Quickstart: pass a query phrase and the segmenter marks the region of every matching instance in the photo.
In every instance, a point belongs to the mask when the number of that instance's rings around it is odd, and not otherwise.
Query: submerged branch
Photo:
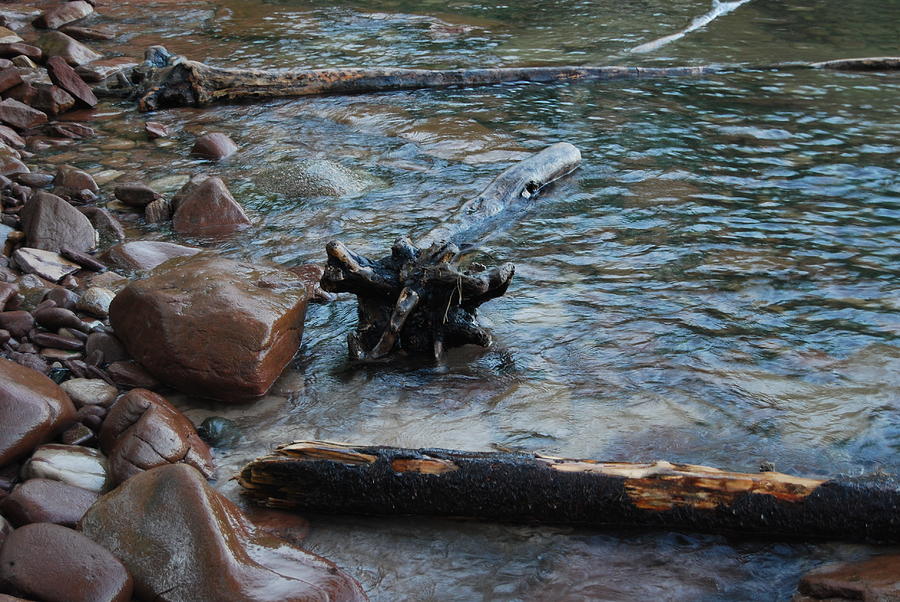
[[[136,70],[141,87],[139,109],[145,111],[181,106],[203,106],[218,102],[231,102],[312,95],[365,93],[458,86],[476,86],[518,82],[546,83],[696,76],[738,70],[746,67],[714,65],[663,67],[611,66],[562,66],[437,70],[393,68],[279,69],[233,69],[216,67],[170,54],[160,47],[151,47],[147,53],[153,57]],[[851,70],[895,70],[900,68],[900,57],[870,57],[813,63],[787,63],[752,68],[757,69],[790,69],[817,68]]]

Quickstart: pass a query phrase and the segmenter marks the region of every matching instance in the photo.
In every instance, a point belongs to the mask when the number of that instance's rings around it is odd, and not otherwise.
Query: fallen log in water
[[[445,348],[471,344],[489,346],[490,334],[476,322],[476,311],[480,305],[505,293],[515,271],[511,262],[489,269],[475,263],[464,271],[458,266],[466,250],[479,242],[509,216],[505,211],[530,199],[548,184],[576,169],[580,163],[580,151],[569,143],[557,143],[509,168],[497,177],[480,195],[464,204],[456,217],[431,232],[415,245],[407,237],[396,240],[388,256],[374,260],[355,253],[338,241],[330,241],[326,247],[328,259],[320,287],[329,292],[350,292],[358,297],[358,326],[348,337],[349,356],[357,360],[377,360],[400,348],[408,353],[427,354],[439,359]]]
[[[139,110],[146,111],[178,106],[202,106],[217,102],[229,102],[310,95],[363,93],[457,86],[475,86],[514,82],[551,82],[695,76],[725,71],[739,70],[748,67],[715,65],[664,67],[609,66],[553,66],[437,70],[394,68],[344,68],[293,70],[287,69],[239,69],[215,67],[169,54],[163,47],[155,46],[147,50],[148,59],[139,70],[142,95],[139,101]],[[851,70],[895,70],[900,68],[900,57],[869,57],[816,63],[790,63],[751,68],[756,69],[796,69],[813,68]]]
[[[300,441],[279,447],[274,454],[246,464],[238,478],[246,496],[262,506],[303,511],[376,515],[423,515],[513,522],[678,529],[781,538],[826,539],[884,542],[900,542],[900,490],[896,482],[882,479],[844,479],[824,480],[791,476],[775,472],[737,473],[701,466],[665,462],[627,463],[558,458],[532,454],[359,446],[321,441]]]

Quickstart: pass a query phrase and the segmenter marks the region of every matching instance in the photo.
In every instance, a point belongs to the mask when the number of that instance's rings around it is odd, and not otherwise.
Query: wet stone
[[[238,148],[236,144],[225,134],[221,133],[212,133],[201,136],[196,140],[191,152],[192,154],[213,160],[220,160],[229,156],[236,152]]]
[[[232,402],[248,401],[263,396],[297,351],[302,331],[307,299],[306,290],[295,276],[281,269],[231,261],[219,257],[203,256],[175,259],[160,267],[148,278],[133,282],[117,295],[110,308],[110,323],[128,351],[160,380],[185,392]]]
[[[110,29],[96,27],[86,27],[75,25],[66,25],[59,28],[60,31],[80,41],[102,41],[114,39],[115,35]]]
[[[46,329],[54,331],[64,328],[70,328],[81,331],[86,333],[90,333],[90,327],[75,314],[70,310],[58,307],[48,307],[37,309],[32,312],[35,321]]]
[[[0,327],[10,333],[13,338],[20,339],[24,339],[35,324],[33,316],[28,311],[21,310],[0,312]]]
[[[29,247],[56,252],[65,247],[78,251],[87,251],[97,247],[97,233],[87,217],[58,196],[42,191],[36,191],[20,213],[23,227]]]
[[[114,193],[115,197],[126,205],[134,207],[143,208],[152,202],[160,198],[160,194],[145,184],[141,183],[127,183],[119,185],[115,188]]]
[[[4,125],[0,125],[0,142],[10,147],[20,149],[25,147],[25,141],[16,131],[9,127]]]
[[[70,95],[66,90],[58,86],[50,84],[35,83],[33,85],[35,92],[29,102],[30,105],[48,115],[53,116],[66,112],[75,106],[75,98]]]
[[[171,220],[173,211],[171,202],[166,199],[161,198],[147,204],[145,208],[145,220],[148,224],[152,224],[164,222]]]
[[[3,92],[22,83],[22,78],[18,69],[14,65],[0,70],[0,92]]]
[[[0,504],[0,511],[16,527],[34,523],[52,523],[74,528],[87,510],[98,498],[98,493],[56,481],[45,479],[31,479],[17,486]]]
[[[189,182],[178,196],[172,221],[174,230],[181,234],[205,236],[214,236],[227,234],[247,228],[251,223],[242,208],[232,196],[223,181],[215,176],[196,184]]]
[[[62,3],[47,9],[43,14],[34,21],[34,25],[39,28],[50,29],[55,29],[88,16],[93,12],[93,6],[88,2],[81,0],[77,0]]]
[[[105,381],[100,379],[92,379],[76,378],[63,382],[60,386],[69,396],[77,409],[87,405],[96,405],[107,407],[111,405],[118,395],[118,389]],[[105,336],[103,335],[90,335],[93,336]]]
[[[117,485],[143,471],[162,465],[183,462],[199,470],[207,478],[212,478],[214,470],[210,449],[197,433],[192,423],[163,397],[145,389],[134,389],[120,398],[110,410],[100,433],[101,448],[108,456],[112,482]]]
[[[48,290],[43,299],[53,301],[55,306],[70,310],[75,308],[75,305],[79,298],[78,294],[65,288],[57,287]]]
[[[159,387],[160,382],[143,367],[135,361],[118,361],[109,364],[106,369],[107,373],[117,385],[127,388],[138,388],[153,389]]]
[[[133,477],[92,506],[82,521],[83,533],[108,549],[128,567],[134,577],[136,598],[151,600],[164,598],[175,600],[228,600],[232,602],[268,601],[295,602],[317,599],[335,602],[361,601],[367,599],[358,583],[332,563],[257,528],[229,501],[208,485],[197,470],[183,463],[156,468]]]
[[[67,165],[61,165],[58,169],[53,182],[55,189],[67,194],[77,194],[82,191],[87,190],[95,194],[99,192],[99,188],[91,175],[86,172]]]
[[[154,139],[167,137],[170,133],[168,128],[162,123],[151,121],[145,122],[145,131],[147,134],[149,139],[153,140]]]
[[[66,61],[61,57],[55,56],[48,59],[46,66],[48,74],[52,82],[70,94],[77,102],[80,107],[89,108],[95,107],[98,101],[92,90]]]
[[[21,247],[14,252],[13,257],[21,270],[26,273],[35,274],[51,282],[59,282],[67,275],[78,271],[80,266],[65,259],[57,253],[39,249]]]
[[[105,245],[112,244],[125,239],[125,235],[124,230],[118,220],[114,217],[105,209],[97,207],[88,206],[86,207],[80,207],[79,211],[86,216],[92,225],[98,232],[101,243]]]
[[[112,246],[103,255],[104,262],[112,266],[127,270],[150,270],[172,258],[190,256],[199,253],[201,249],[159,241],[135,241]]]
[[[28,173],[18,174],[15,179],[19,183],[32,188],[44,188],[51,184],[53,176],[49,174],[32,172]]]
[[[102,358],[102,363],[111,363],[128,360],[130,357],[121,342],[113,334],[99,332],[89,334],[87,341],[85,352],[89,356],[99,352]]]
[[[43,54],[41,48],[20,42],[12,42],[10,43],[0,43],[0,57],[13,59],[19,56],[24,56],[30,59],[40,60]]]
[[[114,58],[101,59],[75,68],[76,73],[87,82],[97,83],[137,66],[138,62],[129,57],[116,57]]]
[[[7,360],[0,358],[0,426],[0,467],[22,458],[38,445],[53,438],[74,421],[75,408],[65,392],[48,378],[36,371]]]
[[[101,319],[105,319],[108,315],[109,307],[114,297],[114,293],[109,290],[97,287],[91,287],[85,291],[76,305],[76,309],[80,311]]]
[[[0,102],[0,121],[7,124],[12,127],[21,130],[30,129],[48,121],[46,114],[12,98],[8,98]]]
[[[48,444],[37,448],[32,456],[22,467],[22,474],[25,479],[42,478],[51,479],[96,492],[104,491],[108,484],[107,460],[99,450],[75,445]]]
[[[131,599],[133,588],[132,580],[127,570],[111,553],[81,533],[63,526],[46,523],[25,525],[11,533],[0,551],[0,587],[27,597],[50,602],[127,602]],[[52,553],[53,562],[48,563],[48,553]]]
[[[213,447],[220,448],[230,448],[237,444],[242,437],[241,431],[235,422],[223,417],[212,416],[203,420],[197,431],[201,438]]]
[[[91,446],[96,442],[95,432],[82,423],[78,423],[67,429],[61,436],[62,443],[68,445]]]
[[[50,57],[55,56],[60,56],[73,66],[83,65],[102,58],[102,56],[76,40],[59,31],[52,31],[42,35],[38,41],[38,45],[46,56]]]

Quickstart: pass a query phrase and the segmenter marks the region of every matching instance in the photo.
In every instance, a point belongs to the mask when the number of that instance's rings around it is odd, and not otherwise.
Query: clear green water
[[[516,225],[490,239],[487,261],[515,261],[517,276],[507,295],[483,307],[497,342],[490,351],[458,350],[441,366],[355,367],[345,360],[344,338],[356,319],[352,299],[310,308],[302,351],[271,397],[249,407],[227,409],[181,398],[193,419],[216,413],[237,419],[247,437],[237,449],[220,453],[223,490],[237,500],[236,488],[223,477],[280,442],[311,437],[371,444],[486,449],[496,445],[568,456],[641,461],[661,458],[749,471],[770,460],[780,471],[816,476],[898,469],[900,438],[900,178],[900,80],[897,75],[751,71],[706,78],[549,86],[521,85],[295,100],[155,114],[176,132],[172,146],[157,147],[142,140],[142,117],[127,103],[113,103],[95,125],[104,132],[99,148],[114,138],[136,139],[135,149],[98,153],[88,169],[115,169],[145,180],[207,171],[221,174],[258,224],[253,229],[216,246],[229,256],[291,264],[324,260],[324,244],[334,237],[373,255],[403,234],[423,234],[522,154],[563,139],[582,149],[583,168],[547,193]],[[406,66],[437,67],[554,64],[756,64],[898,53],[899,2],[814,1],[791,7],[773,0],[753,0],[699,31],[649,54],[629,57],[626,49],[683,28],[710,7],[704,1],[640,2],[274,2],[230,0],[221,2],[129,3],[103,9],[122,34],[108,47],[133,54],[156,42],[196,59],[227,66]],[[832,544],[772,544],[693,534],[625,533],[422,520],[313,517],[308,545],[353,572],[375,600],[735,600],[788,599],[801,573],[825,561],[861,557],[884,549]],[[361,193],[306,196],[264,173],[325,159],[339,163],[371,182]],[[186,157],[194,134],[225,131],[242,147],[238,155],[215,167]],[[148,235],[178,241],[165,229]],[[136,219],[134,233],[148,232]]]

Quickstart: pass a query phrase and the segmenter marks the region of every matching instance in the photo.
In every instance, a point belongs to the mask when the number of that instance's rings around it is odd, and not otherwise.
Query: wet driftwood
[[[346,68],[298,70],[284,69],[269,70],[221,68],[169,54],[163,47],[148,48],[147,61],[138,69],[141,94],[139,110],[146,111],[178,106],[202,106],[217,102],[230,102],[311,95],[364,93],[457,86],[475,86],[514,82],[549,82],[630,79],[693,76],[740,69],[734,66],[688,66],[666,67],[604,66],[558,66],[438,70],[391,68]],[[817,68],[851,70],[890,70],[900,68],[900,57],[870,57],[817,63],[794,63],[753,68],[790,68]]]
[[[339,241],[329,242],[326,248],[328,259],[320,287],[329,292],[348,292],[356,295],[358,302],[358,327],[347,339],[351,358],[359,360],[377,360],[399,349],[407,353],[440,357],[444,349],[469,344],[489,346],[490,334],[476,322],[476,312],[480,305],[505,293],[515,271],[511,262],[489,269],[477,264],[461,267],[466,251],[476,245],[510,214],[506,210],[524,204],[548,184],[576,169],[581,159],[578,149],[567,143],[557,143],[509,168],[497,177],[480,195],[464,204],[458,214],[414,244],[409,238],[401,238],[395,242],[388,256],[375,260],[356,254]]]
[[[256,460],[244,467],[238,479],[250,499],[263,506],[312,512],[375,515],[422,515],[512,522],[679,529],[766,537],[891,542],[900,542],[900,490],[895,482],[883,478],[866,480],[802,478],[774,472],[734,473],[707,467],[661,461],[636,464],[550,457],[534,454],[359,446],[321,441],[300,441],[279,447],[274,454]]]

